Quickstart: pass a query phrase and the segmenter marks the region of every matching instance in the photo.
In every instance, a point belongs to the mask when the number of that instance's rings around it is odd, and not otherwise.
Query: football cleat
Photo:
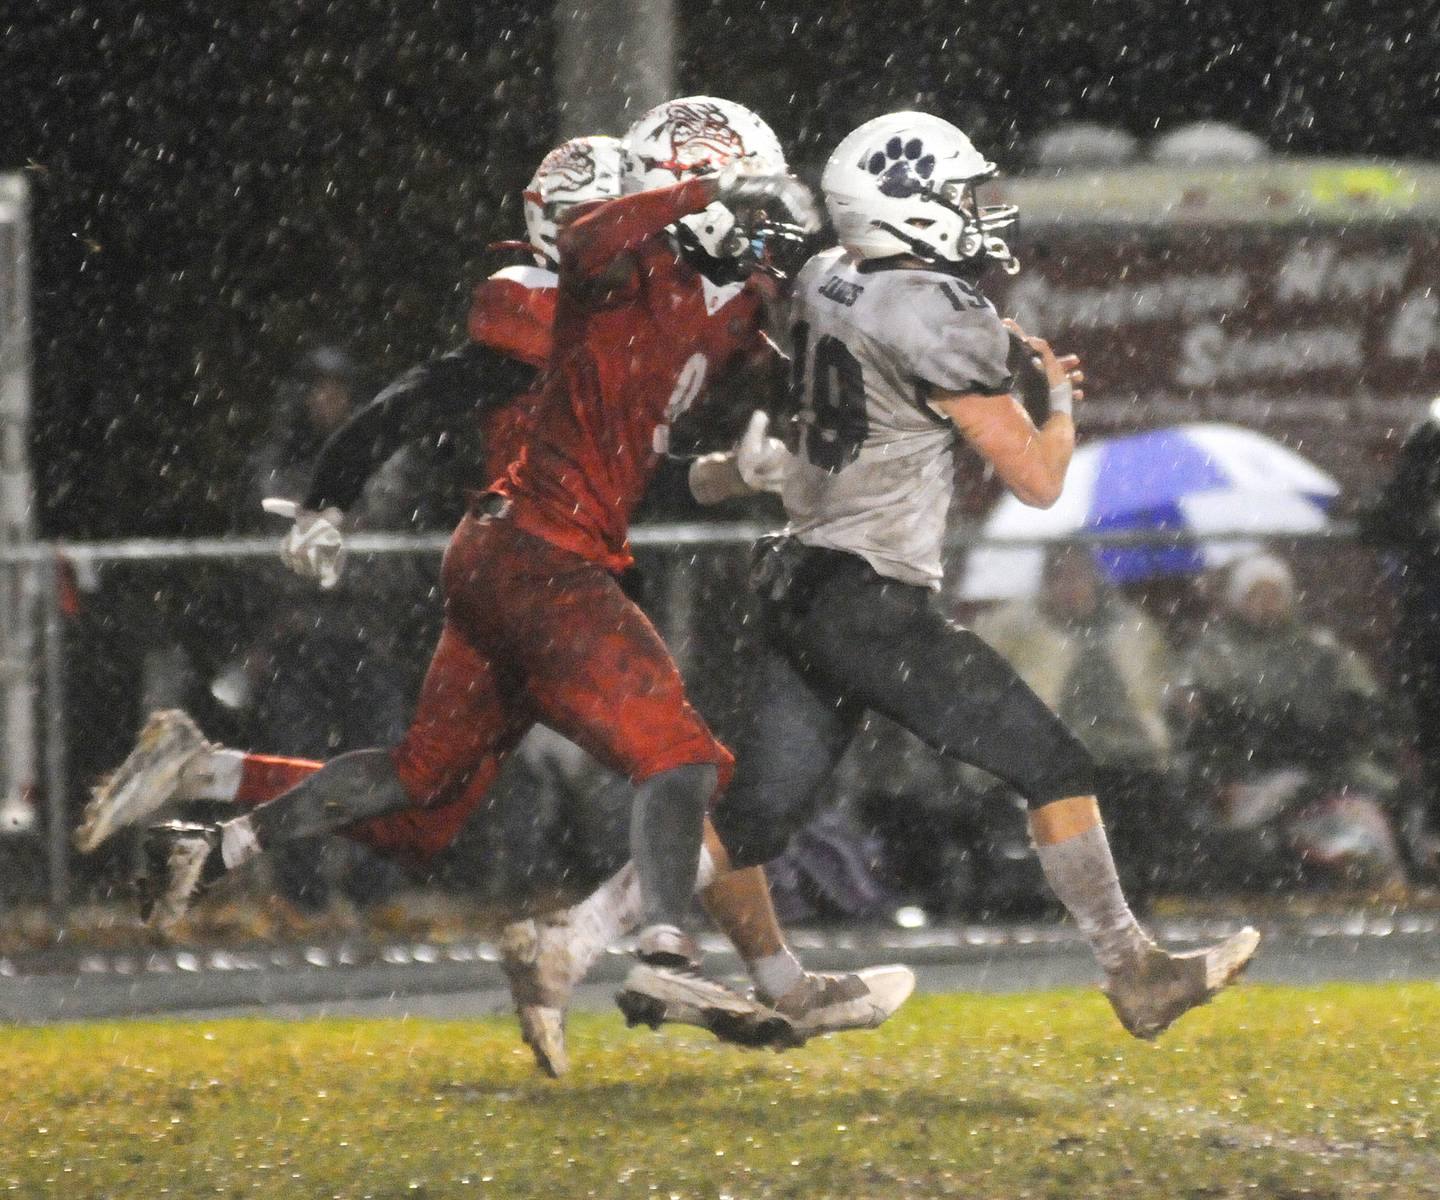
[[[1158,1036],[1185,1012],[1207,1002],[1244,972],[1259,946],[1260,934],[1249,926],[1211,947],[1174,955],[1152,944],[1138,962],[1125,970],[1108,973],[1104,991],[1124,1028],[1137,1038],[1149,1040]]]
[[[508,924],[502,931],[498,945],[503,967],[520,1022],[523,1040],[532,1050],[538,1067],[552,1078],[559,1078],[568,1071],[568,1057],[565,1040],[565,1011],[576,979],[577,959],[571,952],[571,930],[567,921],[526,919]]]
[[[771,1002],[770,1006],[787,1020],[802,1038],[830,1032],[874,1028],[885,1022],[912,994],[916,981],[912,970],[900,964],[869,968],[848,974],[808,973],[783,996]]]
[[[221,850],[221,833],[217,825],[174,821],[155,825],[146,831],[143,846],[145,866],[141,879],[142,917],[150,928],[169,933],[187,914],[192,906],[225,871]]]
[[[656,1030],[665,1023],[687,1024],[707,1029],[721,1040],[748,1047],[792,1048],[804,1042],[788,1019],[767,1006],[697,972],[642,963],[632,968],[615,999],[629,1026],[646,1025]]]
[[[91,853],[118,830],[147,819],[175,797],[185,765],[211,746],[188,715],[181,710],[166,710],[152,713],[139,734],[135,747],[121,765],[94,788],[73,841],[80,852]]]

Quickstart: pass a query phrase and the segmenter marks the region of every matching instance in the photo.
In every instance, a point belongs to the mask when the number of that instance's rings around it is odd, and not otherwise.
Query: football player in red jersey
[[[537,375],[549,356],[555,304],[555,217],[570,205],[619,195],[623,150],[618,138],[582,137],[563,143],[544,158],[524,194],[528,242],[499,243],[499,248],[531,249],[536,264],[506,267],[476,286],[467,319],[468,345],[410,370],[384,389],[329,438],[320,455],[305,500],[291,506],[298,514],[281,554],[295,571],[332,588],[338,581],[343,560],[342,514],[356,503],[365,484],[383,462],[411,440],[441,438],[473,424],[479,429],[477,485],[498,477],[517,456],[534,409]],[[98,786],[74,838],[78,849],[91,852],[118,829],[141,821],[165,803],[176,754],[192,752],[203,741],[187,722],[160,718],[122,769]],[[310,760],[248,754],[204,764],[192,799],[232,800],[248,806],[270,800],[320,767]],[[421,861],[450,841],[473,803],[463,812],[429,808],[423,821],[408,813],[348,827],[341,832],[372,847]]]
[[[469,345],[411,370],[386,388],[333,436],[321,455],[302,512],[283,549],[288,563],[301,574],[334,587],[342,564],[341,513],[350,509],[378,466],[411,439],[477,433],[481,484],[498,476],[516,456],[535,404],[534,383],[549,354],[555,302],[556,217],[572,204],[619,195],[622,146],[617,138],[585,137],[568,140],[545,157],[523,195],[528,242],[499,243],[498,248],[531,250],[536,264],[505,267],[476,286],[467,322]],[[152,714],[126,761],[96,787],[74,840],[80,850],[93,851],[120,829],[142,822],[167,804],[190,801],[231,803],[246,810],[273,799],[320,769],[319,761],[239,751],[208,742],[186,714],[173,710]],[[563,998],[590,960],[576,961],[565,914],[555,914],[542,925],[524,918],[501,929],[500,947],[525,1036],[542,1068],[554,1075],[564,1071]],[[478,790],[466,792],[449,805],[402,811],[345,827],[340,834],[415,867],[450,843],[483,796]],[[594,924],[582,907],[572,910],[581,924]],[[160,906],[153,917],[162,926],[172,914]]]

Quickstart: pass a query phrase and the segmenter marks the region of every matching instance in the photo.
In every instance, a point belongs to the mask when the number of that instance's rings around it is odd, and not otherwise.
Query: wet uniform
[[[476,286],[467,322],[470,341],[464,348],[412,369],[388,386],[331,437],[319,457],[304,506],[316,512],[332,505],[348,511],[376,470],[400,448],[418,437],[429,439],[467,429],[479,436],[479,482],[497,479],[518,456],[538,403],[537,378],[550,353],[557,280],[554,271],[526,264],[503,269]],[[484,796],[479,789],[434,807],[406,809],[347,826],[342,832],[351,839],[414,864],[420,864],[451,843]],[[321,762],[247,753],[237,802],[249,808],[272,800],[320,769]]]
[[[687,700],[677,668],[650,622],[620,589],[614,574],[629,564],[628,521],[666,446],[669,423],[700,398],[709,384],[758,351],[759,298],[744,284],[715,285],[680,257],[664,227],[710,203],[711,185],[696,181],[580,208],[562,236],[562,261],[552,355],[541,396],[520,457],[491,491],[479,496],[451,539],[443,570],[446,621],[409,732],[393,753],[397,775],[416,808],[468,812],[492,783],[506,755],[537,720],[560,732],[618,774],[637,782],[679,765],[714,764],[725,780],[732,760]]]
[[[863,265],[837,249],[814,257],[796,279],[787,331],[792,359],[792,459],[782,495],[790,521],[783,535],[758,547],[753,579],[761,600],[765,639],[740,737],[736,778],[712,820],[738,866],[774,858],[813,814],[826,781],[869,708],[894,720],[940,751],[998,775],[1034,804],[1093,792],[1092,765],[1082,746],[991,648],[943,615],[935,601],[959,435],[950,421],[927,404],[929,390],[997,395],[1011,392],[1007,334],[991,303],[968,281],[948,272],[899,267],[883,261]]]

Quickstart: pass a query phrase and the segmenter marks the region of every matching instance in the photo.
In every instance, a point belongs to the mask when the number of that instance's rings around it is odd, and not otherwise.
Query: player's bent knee
[[[1044,769],[1021,793],[1029,809],[1033,810],[1055,801],[1072,797],[1094,795],[1096,791],[1096,770],[1093,758],[1080,742],[1071,735],[1043,757]]]
[[[728,856],[732,870],[739,870],[768,863],[785,853],[793,836],[806,822],[792,814],[772,810],[762,813],[751,814],[729,809],[723,800],[710,817],[716,833]]]

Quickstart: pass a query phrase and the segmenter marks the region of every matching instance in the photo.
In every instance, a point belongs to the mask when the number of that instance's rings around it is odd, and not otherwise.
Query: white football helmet
[[[1014,225],[1018,211],[1010,205],[978,206],[974,188],[996,174],[996,164],[985,159],[961,130],[941,118],[917,112],[895,112],[868,121],[843,139],[827,162],[820,186],[840,243],[862,259],[912,254],[926,260],[961,263],[995,261],[1011,274],[1020,266],[1000,235]]]
[[[624,144],[618,139],[605,136],[584,136],[567,140],[545,156],[524,192],[524,216],[529,242],[541,264],[553,267],[557,261],[557,219],[570,205],[620,195],[624,160]]]
[[[670,100],[652,108],[635,121],[624,139],[625,163],[623,190],[627,193],[646,191],[693,177],[714,174],[727,167],[734,172],[761,175],[785,175],[788,169],[778,137],[760,117],[740,104],[710,96],[691,96]],[[735,235],[735,216],[718,201],[699,213],[680,220],[708,255],[731,258],[745,250],[744,239]]]

